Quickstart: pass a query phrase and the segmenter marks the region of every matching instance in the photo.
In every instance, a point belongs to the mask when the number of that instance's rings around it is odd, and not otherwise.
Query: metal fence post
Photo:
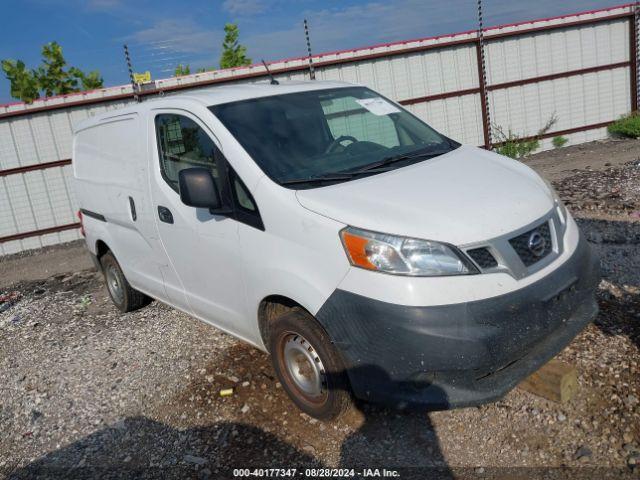
[[[124,48],[125,60],[127,64],[128,71],[133,91],[133,96],[135,103],[140,101],[138,94],[138,90],[137,85],[134,78],[133,70],[128,47],[125,43]]]
[[[482,5],[482,0],[478,0],[477,4],[478,8],[478,30],[476,47],[480,96],[482,115],[484,143],[484,147],[488,150],[492,150],[491,125],[487,87],[486,84],[486,62],[484,46],[483,20]]]
[[[305,36],[308,54],[308,58],[309,70],[310,80],[315,80],[315,70],[313,65],[312,54],[308,24],[307,19],[304,19],[304,26]]]
[[[640,111],[640,50],[639,46],[640,40],[640,1],[636,1],[633,6],[633,16],[630,17],[630,73],[631,105],[631,111]]]

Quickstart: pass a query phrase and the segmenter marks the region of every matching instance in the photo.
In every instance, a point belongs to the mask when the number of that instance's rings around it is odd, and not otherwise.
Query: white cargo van
[[[104,275],[113,301],[123,313],[144,306],[152,297],[213,325],[271,354],[275,371],[285,390],[303,411],[320,418],[334,418],[344,411],[354,397],[404,407],[449,408],[496,400],[562,349],[598,312],[593,290],[598,278],[598,266],[576,224],[549,185],[522,163],[470,146],[464,146],[442,135],[395,103],[364,87],[330,81],[228,86],[156,99],[92,117],[76,127],[73,150],[75,184],[87,246]]]

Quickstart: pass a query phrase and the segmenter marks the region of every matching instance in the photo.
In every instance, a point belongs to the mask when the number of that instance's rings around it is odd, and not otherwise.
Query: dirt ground
[[[35,250],[30,250],[16,254],[0,257],[0,289],[8,287],[15,283],[42,279],[52,277],[58,274],[83,271],[92,268],[93,264],[82,240],[76,241]]]
[[[519,478],[562,473],[579,478],[639,478],[640,442],[640,141],[609,141],[570,147],[534,156],[526,162],[552,180],[602,260],[603,278],[598,294],[601,313],[558,357],[579,370],[579,392],[568,404],[556,404],[516,388],[500,401],[478,407],[439,412],[397,412],[364,405],[340,422],[321,423],[298,412],[275,379],[268,356],[207,325],[157,302],[137,312],[121,315],[112,305],[101,280],[78,243],[0,259],[0,296],[15,292],[0,315],[0,477],[103,478],[232,478],[232,467],[373,467],[401,468],[401,478]],[[233,387],[233,396],[221,397],[219,391]],[[569,472],[555,467],[575,467]]]

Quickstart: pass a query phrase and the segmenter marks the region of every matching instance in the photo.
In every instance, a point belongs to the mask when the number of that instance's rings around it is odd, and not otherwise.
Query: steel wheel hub
[[[326,393],[326,378],[324,365],[315,350],[305,338],[297,334],[290,334],[285,342],[283,354],[284,364],[291,378],[297,387],[303,392],[310,397],[319,397]]]
[[[122,303],[124,300],[124,291],[118,275],[115,266],[111,265],[106,269],[106,281],[108,289],[110,293],[117,303]]]

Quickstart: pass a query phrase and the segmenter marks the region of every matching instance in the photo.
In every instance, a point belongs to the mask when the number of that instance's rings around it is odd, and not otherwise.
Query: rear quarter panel
[[[95,242],[99,239],[104,241],[114,253],[129,280],[133,284],[137,283],[136,273],[136,262],[142,261],[144,252],[148,249],[147,242],[134,223],[129,203],[129,196],[135,199],[137,210],[141,208],[147,195],[146,178],[146,152],[140,126],[141,120],[137,114],[127,114],[106,119],[96,124],[90,125],[77,131],[74,140],[73,162],[76,194],[80,208],[103,215],[106,223],[84,215],[84,224],[87,237],[88,248],[95,253]]]

